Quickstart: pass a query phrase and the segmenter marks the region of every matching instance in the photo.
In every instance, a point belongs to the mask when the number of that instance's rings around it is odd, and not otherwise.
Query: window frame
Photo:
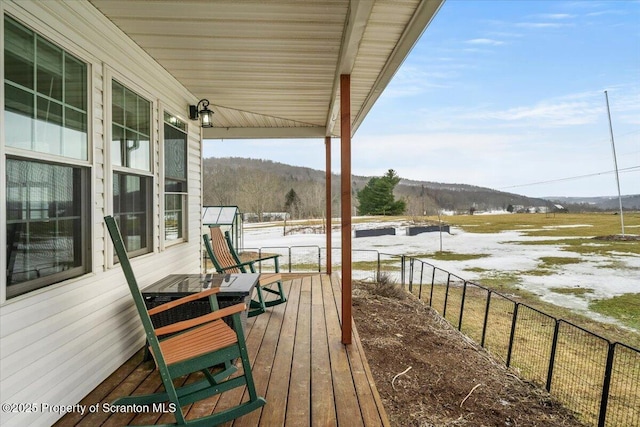
[[[20,82],[8,81],[3,75],[3,84],[8,86],[15,90],[27,93],[32,100],[32,113],[30,127],[31,139],[29,148],[11,145],[4,138],[4,145],[10,153],[13,149],[24,153],[38,153],[38,157],[43,156],[49,156],[56,159],[62,158],[71,162],[76,161],[88,164],[92,161],[90,137],[91,133],[91,99],[90,88],[91,62],[74,52],[25,24],[8,13],[4,13],[2,31],[6,31],[5,19],[9,18],[16,25],[31,33],[33,46],[33,59],[32,70],[33,76],[32,87],[23,86]],[[45,101],[60,109],[61,120],[66,122],[68,118],[67,114],[75,112],[85,115],[85,136],[83,156],[72,156],[50,150],[40,150],[36,147],[47,142],[40,139],[43,133],[39,128],[50,122],[39,123],[39,110],[38,106],[41,101]],[[60,50],[61,58],[61,68],[60,83],[61,99],[57,99],[42,92],[38,86],[40,67],[37,54],[41,45]],[[73,62],[85,65],[84,92],[83,110],[69,101],[66,91],[68,72],[66,65],[69,58]],[[72,139],[66,140],[64,135],[65,123],[57,124],[59,128],[58,143],[61,148]],[[3,53],[3,64],[6,59],[4,53],[7,44],[6,37],[2,37],[5,43],[2,47]],[[7,95],[5,89],[4,94],[2,114],[6,114],[6,105],[4,101]]]
[[[188,124],[177,115],[173,114],[167,109],[162,109],[161,146],[160,152],[161,154],[160,162],[161,172],[160,182],[161,181],[162,204],[161,229],[161,240],[164,247],[168,247],[178,244],[188,242],[188,194],[189,172],[188,166],[189,142]],[[167,158],[165,126],[170,126],[174,129],[184,134],[184,167],[185,171],[184,184],[184,191],[166,191],[166,162]],[[182,220],[182,236],[176,239],[167,239],[166,231],[167,195],[180,195],[182,206],[181,212]],[[183,129],[167,121],[167,116],[174,118],[183,125]]]
[[[92,272],[94,264],[93,255],[93,210],[94,202],[92,121],[94,115],[91,88],[92,75],[95,63],[87,53],[67,44],[56,33],[27,24],[24,20],[0,7],[2,21],[0,28],[3,43],[0,47],[0,58],[5,64],[5,19],[10,19],[15,24],[22,27],[31,33],[34,45],[43,43],[60,50],[65,64],[69,57],[75,62],[84,65],[83,79],[74,83],[84,85],[82,99],[85,109],[85,126],[84,156],[69,157],[59,153],[44,152],[33,149],[36,135],[32,132],[30,148],[12,146],[7,143],[5,113],[7,93],[4,89],[0,102],[0,160],[5,170],[9,161],[13,160],[68,167],[80,171],[79,183],[80,200],[79,213],[81,222],[79,239],[80,245],[78,256],[81,260],[79,266],[38,278],[11,285],[7,283],[8,265],[6,255],[0,261],[0,269],[4,272],[0,281],[0,303],[13,301],[33,295],[35,291],[46,291],[57,285],[62,285],[70,279],[76,279]],[[6,174],[0,175],[0,201],[2,205],[0,215],[0,226],[4,227],[0,241],[0,245],[5,249],[8,242],[8,216],[6,211],[8,200],[7,185],[9,185]],[[63,92],[69,76],[63,69]],[[35,87],[30,89],[31,95],[37,98],[39,93]],[[59,101],[63,109],[73,105],[63,101]],[[34,65],[37,64],[38,51],[33,51]],[[21,84],[10,81],[9,86],[21,88]],[[65,126],[64,121],[60,126],[60,132],[64,132]],[[6,81],[3,74],[2,79],[3,89]],[[37,121],[37,110],[32,118]],[[34,66],[34,79],[38,69]],[[64,136],[60,142],[64,145]]]
[[[62,163],[54,163],[47,161],[39,161],[29,158],[8,155],[5,159],[5,165],[8,160],[22,161],[32,163],[36,163],[53,166],[61,166],[68,167],[79,170],[80,174],[79,188],[81,203],[79,208],[80,222],[80,234],[79,238],[82,244],[79,250],[79,254],[81,261],[80,265],[63,271],[12,285],[6,282],[6,293],[7,299],[11,299],[38,289],[44,288],[67,280],[81,276],[91,271],[92,250],[91,239],[91,203],[82,203],[82,200],[88,200],[90,189],[90,169],[85,167]],[[4,224],[6,228],[10,225],[7,217]],[[26,219],[25,223],[37,222],[39,221]],[[5,198],[5,207],[7,202]]]
[[[105,158],[105,167],[108,177],[105,181],[105,200],[113,216],[118,219],[119,213],[115,212],[115,194],[114,187],[117,174],[138,177],[144,181],[144,185],[148,193],[145,198],[147,216],[146,219],[147,227],[145,231],[145,237],[148,244],[143,248],[127,252],[130,258],[151,254],[156,251],[155,230],[156,229],[154,207],[156,203],[155,160],[156,143],[154,136],[154,122],[155,103],[153,96],[141,89],[138,85],[108,67],[106,68],[103,82],[106,96],[104,102],[106,115],[105,120],[107,132],[105,132],[105,150],[108,154]],[[135,168],[114,164],[115,157],[112,148],[114,120],[113,113],[114,102],[113,97],[114,82],[141,98],[149,103],[148,113],[149,133],[149,170]],[[119,262],[114,251],[110,248],[107,255],[107,266],[111,267]],[[120,127],[124,126],[118,123]]]
[[[133,250],[126,249],[129,257],[132,258],[154,252],[153,231],[153,222],[154,216],[152,211],[153,199],[153,177],[146,175],[134,174],[127,171],[112,170],[111,198],[113,209],[113,215],[116,219],[123,235],[123,240],[130,236],[125,233],[125,228],[120,221],[120,216],[128,212],[115,212],[115,205],[114,201],[115,195],[114,187],[116,182],[116,175],[123,177],[135,177],[141,179],[142,186],[144,186],[146,194],[144,196],[145,209],[147,213],[146,218],[146,222],[145,237],[147,244],[139,249]],[[117,261],[117,257],[114,253],[114,261]]]

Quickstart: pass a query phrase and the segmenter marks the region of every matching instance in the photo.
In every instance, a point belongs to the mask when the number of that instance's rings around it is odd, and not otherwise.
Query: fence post
[[[559,326],[560,322],[556,319],[555,320],[554,332],[551,351],[548,370],[546,385],[546,390],[550,393],[551,388],[553,373],[555,362],[555,358],[557,346],[559,331]]]
[[[321,270],[321,249],[322,248],[318,247],[318,271],[320,274]]]
[[[450,272],[446,272],[448,273],[446,287],[445,291],[445,295],[443,311],[442,317],[446,319],[446,314],[448,298],[450,282],[450,278],[451,274]]]
[[[467,285],[467,281],[464,281],[461,301],[460,312],[459,317],[458,330],[461,331],[463,315],[465,302],[466,293]]]
[[[506,363],[506,367],[510,367],[510,363],[512,354],[513,344],[515,336],[515,331],[517,319],[519,303],[515,303],[514,311],[513,316],[510,335],[508,351]]]
[[[377,252],[377,282],[380,282],[381,266],[380,252]]]
[[[435,279],[436,267],[434,266],[432,266],[433,270],[432,275],[431,286],[430,291],[429,306],[432,307],[433,293]]]
[[[414,260],[416,260],[412,257],[410,258],[409,259],[409,291],[412,292],[413,288],[413,278]]]
[[[290,246],[288,249],[289,266],[288,268],[290,274],[292,271],[292,251]]]
[[[422,292],[423,282],[423,278],[424,262],[421,261],[420,283],[419,288],[419,297],[418,295],[419,300],[422,300]]]
[[[484,348],[485,344],[486,331],[487,327],[490,304],[492,291],[488,289],[487,299],[485,309],[485,314],[483,322],[483,327],[481,341],[480,345]]]
[[[401,255],[401,285],[404,286],[405,284],[405,255]]]
[[[611,375],[613,366],[615,347],[615,343],[609,343],[609,347],[607,357],[606,368],[604,378],[601,401],[600,409],[598,426],[601,427],[605,426],[608,401],[611,379]]]

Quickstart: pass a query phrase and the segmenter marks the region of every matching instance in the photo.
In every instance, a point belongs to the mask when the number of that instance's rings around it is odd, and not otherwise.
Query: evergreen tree
[[[371,178],[362,190],[357,191],[357,196],[359,203],[358,213],[361,215],[400,215],[404,213],[406,209],[406,202],[403,200],[395,200],[393,193],[395,186],[400,182],[400,178],[392,168],[384,176]]]
[[[285,197],[285,203],[284,207],[286,212],[290,213],[292,220],[295,216],[299,216],[300,207],[301,201],[299,197],[292,187]]]

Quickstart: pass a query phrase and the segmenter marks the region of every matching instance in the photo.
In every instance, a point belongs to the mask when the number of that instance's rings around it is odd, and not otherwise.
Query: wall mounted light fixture
[[[208,109],[209,103],[208,99],[201,99],[197,105],[189,105],[189,119],[194,120],[200,119],[201,127],[206,128],[213,127],[212,116],[214,115],[213,111]]]

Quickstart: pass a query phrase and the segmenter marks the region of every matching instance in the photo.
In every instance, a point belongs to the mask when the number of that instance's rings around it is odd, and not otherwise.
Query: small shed
[[[243,247],[243,220],[241,212],[237,206],[203,206],[202,211],[202,223],[203,227],[207,228],[211,226],[220,226],[223,232],[229,231],[231,236],[232,242],[236,249]]]

